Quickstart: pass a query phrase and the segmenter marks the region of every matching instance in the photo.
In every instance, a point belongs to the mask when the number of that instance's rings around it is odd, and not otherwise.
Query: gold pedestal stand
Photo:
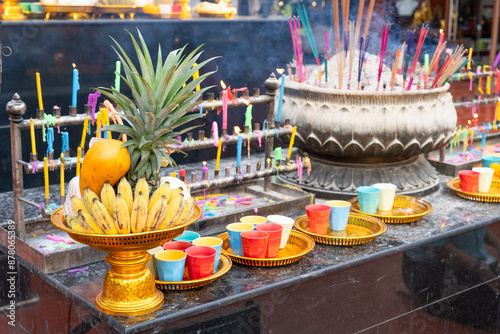
[[[6,20],[13,21],[26,20],[27,18],[23,13],[22,7],[19,5],[19,1],[6,1],[8,0],[4,1],[4,2],[2,14],[2,19],[8,21]]]
[[[60,229],[65,231],[76,241],[110,253],[104,258],[111,267],[105,275],[103,291],[96,296],[96,306],[103,313],[114,315],[134,316],[149,313],[160,308],[164,300],[164,294],[156,288],[155,281],[150,269],[145,266],[151,258],[147,250],[157,247],[183,233],[188,225],[192,224],[200,218],[202,213],[201,209],[195,205],[194,213],[189,221],[181,225],[175,226],[164,230],[132,234],[112,235],[88,234],[76,232],[67,227],[61,207],[51,215],[51,222]]]

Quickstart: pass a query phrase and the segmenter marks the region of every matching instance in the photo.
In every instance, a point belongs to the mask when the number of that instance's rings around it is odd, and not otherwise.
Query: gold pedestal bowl
[[[171,227],[167,229],[149,232],[130,234],[112,235],[88,234],[76,232],[68,227],[64,218],[61,207],[51,215],[51,222],[58,228],[68,233],[71,238],[78,242],[109,253],[104,259],[111,267],[106,274],[104,281],[103,291],[96,296],[96,306],[103,313],[114,315],[134,316],[149,313],[160,308],[164,300],[164,294],[155,287],[155,280],[150,270],[146,265],[152,257],[147,250],[157,247],[183,233],[187,226],[197,221],[201,217],[202,211],[197,205],[190,220],[184,224]]]

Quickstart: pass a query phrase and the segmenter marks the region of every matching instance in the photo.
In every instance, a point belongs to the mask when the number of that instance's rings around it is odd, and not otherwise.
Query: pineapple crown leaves
[[[95,89],[116,103],[124,113],[120,116],[126,120],[126,125],[114,124],[103,127],[98,131],[112,131],[127,135],[128,139],[122,146],[128,148],[131,158],[131,167],[129,171],[129,177],[143,177],[157,179],[159,169],[164,158],[172,165],[176,165],[175,161],[170,157],[170,153],[176,151],[176,145],[181,144],[176,137],[197,127],[195,126],[174,132],[175,129],[200,117],[200,114],[187,114],[200,103],[199,99],[211,86],[195,91],[196,87],[216,71],[207,72],[190,81],[194,73],[216,58],[214,57],[197,64],[202,52],[199,52],[201,45],[186,56],[185,52],[186,46],[170,52],[164,61],[160,46],[158,50],[158,59],[155,68],[148,49],[143,37],[138,28],[138,40],[127,30],[133,43],[139,65],[138,69],[120,44],[110,36],[115,44],[112,48],[116,53],[122,64],[124,75],[119,74],[124,83],[129,87],[132,94],[132,99],[115,89],[102,87]]]

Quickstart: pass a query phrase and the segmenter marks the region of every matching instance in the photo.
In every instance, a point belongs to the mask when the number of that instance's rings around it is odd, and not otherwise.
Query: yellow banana
[[[92,212],[92,208],[94,199],[96,198],[100,201],[99,196],[88,187],[87,186],[84,190],[83,197],[83,201],[85,205],[89,212]]]
[[[183,222],[189,214],[189,218],[192,214],[191,210],[194,206],[194,198],[190,198],[184,201],[183,206],[183,210],[182,208],[181,212],[174,225],[177,225]]]
[[[113,208],[114,214],[115,224],[120,234],[126,234],[131,233],[130,218],[129,209],[128,211],[128,206],[121,193],[117,193]]]
[[[87,226],[92,230],[87,232],[90,233],[104,234],[104,233],[97,223],[97,222],[93,216],[89,213],[79,209],[78,213],[79,221],[81,226],[85,228]]]
[[[65,219],[67,223],[68,227],[75,231],[75,232],[86,233],[86,231],[79,223],[79,219],[73,216],[66,216]]]
[[[171,225],[172,223],[176,221],[176,220],[183,208],[183,201],[184,195],[181,193],[180,195],[176,197],[169,203],[168,204],[167,213],[162,223],[160,224],[159,229],[164,229]]]
[[[95,197],[92,209],[92,213],[94,217],[98,224],[104,232],[106,234],[118,234],[118,231],[116,227],[113,219],[103,204]]]
[[[90,214],[90,213],[82,199],[81,199],[76,196],[73,196],[70,198],[72,206],[74,212],[77,213],[80,209]]]
[[[132,212],[131,217],[131,229],[132,233],[140,233],[144,231],[145,224],[147,219],[147,203],[144,197],[142,192],[139,192],[137,197],[134,200]]]
[[[147,203],[149,200],[149,196],[150,192],[148,182],[147,182],[145,177],[141,177],[137,182],[134,194],[134,199],[135,199],[141,191]],[[148,206],[145,207],[148,208]]]
[[[182,187],[178,187],[178,188],[171,189],[169,199],[168,198],[168,203],[173,202],[171,201],[182,193],[183,189]]]
[[[113,188],[107,180],[102,188],[100,196],[102,204],[104,205],[108,212],[113,218],[114,215],[113,211],[113,207],[115,200],[116,196]]]
[[[153,193],[150,198],[148,204],[148,212],[150,212],[154,204],[164,196],[166,197],[168,203],[168,200],[170,196],[170,183],[168,182],[164,182],[166,183],[161,184]]]
[[[130,185],[127,180],[123,177],[122,177],[118,185],[117,189],[117,193],[121,193],[123,197],[123,198],[126,202],[128,207],[129,213],[130,215],[132,212],[132,208],[134,199],[133,198],[133,193]]]
[[[153,231],[157,229],[163,221],[167,213],[168,204],[165,196],[161,196],[163,197],[158,201],[157,201],[148,214],[146,223],[145,227],[145,231]]]

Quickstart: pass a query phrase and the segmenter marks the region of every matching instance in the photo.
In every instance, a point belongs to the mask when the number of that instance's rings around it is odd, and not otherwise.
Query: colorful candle
[[[193,81],[199,78],[199,70],[196,70],[192,77]],[[195,90],[198,91],[201,89],[200,85],[197,85]],[[193,68],[194,68],[199,65],[196,63],[195,63],[193,64]]]
[[[471,68],[471,61],[473,50],[473,48],[469,48],[468,58],[467,69],[470,70]]]
[[[500,51],[497,55],[493,65],[493,67],[497,67],[497,66],[500,61]]]
[[[116,89],[119,93],[120,92],[120,88],[121,80],[120,82],[121,76],[120,78],[121,68],[121,62],[119,59],[117,62],[116,60],[115,73],[115,91]]]
[[[296,125],[295,127],[294,125],[293,130],[291,136],[289,147],[287,155],[287,159],[290,159],[294,142],[295,137],[297,129]]]
[[[221,85],[223,89],[222,93],[223,95],[223,113],[222,128],[223,130],[227,130],[227,90],[225,85],[223,81],[221,79]]]
[[[430,55],[426,54],[424,56],[424,68],[425,72],[427,72],[429,68],[429,56]]]
[[[488,94],[491,94],[491,78],[489,75],[487,78],[486,93],[486,94],[490,95]]]
[[[285,82],[286,74],[282,74],[281,78],[280,91],[278,105],[278,109],[276,118],[276,122],[280,122],[282,105],[283,99]]]
[[[68,132],[61,132],[62,142],[61,152],[62,154],[67,150],[69,150],[69,136]]]
[[[81,151],[81,147],[78,147],[77,150],[77,161],[76,172],[76,176],[79,176],[80,174],[80,167]]]
[[[39,72],[36,72],[36,81],[37,91],[39,106],[39,110],[43,110],[43,102],[42,98],[41,83],[40,76]]]
[[[61,189],[61,196],[63,196],[65,195],[64,178],[64,157],[63,153],[61,153],[60,158],[60,171]]]
[[[34,156],[37,152],[36,151],[35,132],[34,127],[34,122],[32,118],[30,118],[30,131],[31,139],[32,153]]]
[[[54,127],[53,129],[52,127],[47,129],[47,155],[54,153],[53,145],[54,139]]]
[[[214,121],[212,124],[212,129],[214,145],[215,146],[221,145],[220,144],[218,130],[218,126],[217,122]]]
[[[250,134],[252,131],[252,113],[253,105],[248,105],[245,114],[245,121],[244,126],[247,126],[249,130]]]
[[[276,161],[281,161],[282,159],[282,151],[281,147],[277,147],[274,152],[275,156],[275,161],[278,162]]]
[[[219,138],[218,142],[218,146],[216,162],[215,170],[218,171],[219,171],[220,160],[221,156],[222,144],[222,138]]]
[[[44,175],[45,193],[45,198],[49,198],[49,179],[48,168],[48,164],[47,157],[45,157],[43,158],[44,164]]]
[[[237,155],[236,159],[237,159],[236,163],[236,167],[241,167],[241,163],[242,145],[242,135],[238,135],[237,146]]]
[[[82,134],[81,143],[80,147],[85,147],[86,134],[87,132],[88,127],[88,123],[89,119],[88,116],[87,116],[84,121],[83,129]]]
[[[77,68],[76,70],[76,64],[73,64],[73,76],[72,95],[72,102],[71,106],[74,107],[78,106],[77,105],[77,92],[80,88],[79,79],[79,73]]]
[[[100,111],[97,115],[96,128],[96,136],[97,138],[101,138],[101,133],[97,131],[101,129],[101,115]]]

